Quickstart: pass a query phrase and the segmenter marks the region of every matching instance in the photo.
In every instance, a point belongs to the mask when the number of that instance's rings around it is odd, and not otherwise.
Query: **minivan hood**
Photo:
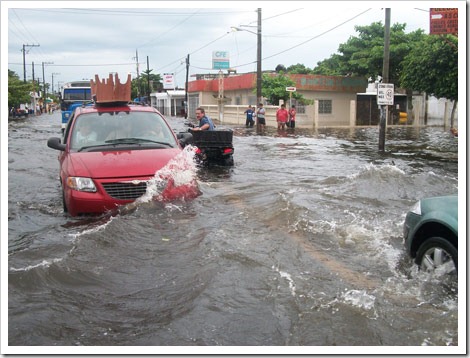
[[[153,176],[156,172],[162,168],[182,150],[178,148],[173,148],[169,149],[156,149],[115,151],[93,152],[82,152],[70,153],[70,167],[69,173],[79,177],[88,177],[98,179],[133,177]]]

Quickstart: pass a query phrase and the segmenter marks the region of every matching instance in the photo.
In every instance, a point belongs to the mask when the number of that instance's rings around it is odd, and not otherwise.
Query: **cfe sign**
[[[229,63],[229,52],[227,51],[213,51],[212,58],[212,68],[221,70],[224,69],[228,69],[230,68]]]
[[[430,34],[433,35],[449,34],[458,35],[458,8],[430,8]]]
[[[377,94],[377,104],[380,105],[393,105],[394,103],[394,84],[380,83],[378,83]]]

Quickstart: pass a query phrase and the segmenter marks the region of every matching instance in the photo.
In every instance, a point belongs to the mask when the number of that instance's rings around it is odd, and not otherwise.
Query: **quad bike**
[[[234,148],[232,143],[233,137],[233,131],[229,129],[207,131],[197,131],[189,128],[187,133],[179,133],[178,137],[183,146],[189,145],[190,144],[196,147],[196,157],[201,164],[209,165],[213,164],[225,166],[233,166],[234,162],[233,158]]]

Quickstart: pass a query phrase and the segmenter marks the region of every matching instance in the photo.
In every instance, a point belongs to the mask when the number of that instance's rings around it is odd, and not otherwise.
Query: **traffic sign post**
[[[394,103],[394,84],[380,83],[378,84],[377,93],[377,104],[380,105],[393,105]]]
[[[292,92],[295,92],[296,91],[296,87],[286,87],[286,91],[289,92],[289,108],[292,108]]]

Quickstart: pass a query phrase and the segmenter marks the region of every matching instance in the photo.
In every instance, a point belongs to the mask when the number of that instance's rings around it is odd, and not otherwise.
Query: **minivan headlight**
[[[95,185],[92,179],[91,178],[81,177],[68,177],[67,180],[67,186],[72,189],[74,190],[88,192],[96,192],[97,190]]]

